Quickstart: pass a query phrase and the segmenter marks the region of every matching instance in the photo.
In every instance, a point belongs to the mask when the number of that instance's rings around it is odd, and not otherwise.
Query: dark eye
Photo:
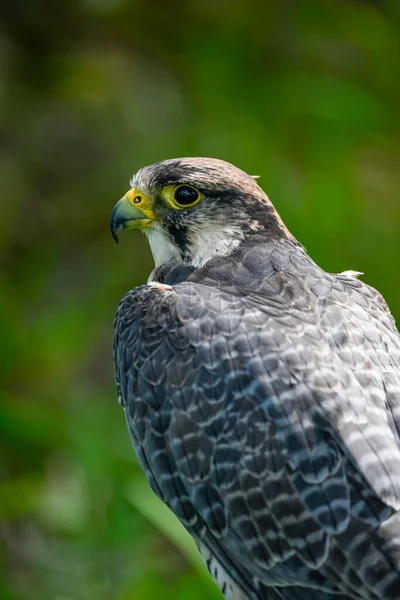
[[[194,187],[183,185],[178,187],[175,191],[174,196],[175,201],[181,206],[188,206],[193,204],[199,199],[200,195],[198,191]]]

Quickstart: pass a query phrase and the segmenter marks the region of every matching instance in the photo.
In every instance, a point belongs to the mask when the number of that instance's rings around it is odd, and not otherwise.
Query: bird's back
[[[226,597],[277,600],[345,598],[394,600],[400,598],[400,375],[400,338],[382,296],[350,274],[329,275],[316,266],[298,244],[285,240],[274,243],[260,242],[242,245],[236,255],[210,260],[204,267],[193,271],[171,265],[159,272],[152,284],[132,291],[121,303],[115,324],[115,365],[120,394],[137,452],[150,483],[194,537]],[[220,574],[229,573],[229,582]]]

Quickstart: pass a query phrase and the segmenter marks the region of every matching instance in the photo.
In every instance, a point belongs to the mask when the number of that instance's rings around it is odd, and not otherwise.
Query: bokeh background
[[[365,273],[364,279],[382,291],[396,316],[400,319],[400,3],[396,0],[307,0],[301,1],[245,0],[70,0],[65,2],[19,0],[1,3],[0,32],[0,337],[1,402],[0,407],[0,597],[4,600],[164,600],[219,598],[186,537],[150,491],[136,462],[114,390],[111,353],[113,316],[118,301],[128,289],[145,281],[153,262],[140,233],[123,234],[117,247],[108,231],[109,215],[136,168],[161,159],[189,155],[221,157],[258,176],[289,227],[325,269],[337,272],[351,268]]]

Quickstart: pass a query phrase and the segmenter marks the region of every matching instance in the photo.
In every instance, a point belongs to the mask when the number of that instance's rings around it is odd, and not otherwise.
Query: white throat
[[[181,256],[178,247],[169,240],[159,228],[153,227],[144,230],[150,246],[156,268],[173,259],[181,262]]]
[[[179,248],[164,234],[162,230],[155,227],[144,230],[148,239],[156,268],[172,259],[189,264],[195,267],[201,267],[210,259],[217,256],[225,256],[231,254],[240,244],[243,239],[243,233],[240,227],[230,224],[222,224],[219,219],[217,222],[197,223],[189,229],[189,236],[188,243],[190,250],[190,256],[186,258],[182,258]]]

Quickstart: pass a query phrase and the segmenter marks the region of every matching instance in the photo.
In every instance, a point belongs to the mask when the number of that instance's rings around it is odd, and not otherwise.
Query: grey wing
[[[339,276],[333,280],[332,293],[334,300],[325,305],[320,322],[330,349],[332,361],[331,371],[346,372],[346,384],[343,390],[338,389],[333,398],[340,398],[341,410],[326,398],[322,399],[324,411],[334,425],[336,432],[355,461],[359,470],[367,480],[378,497],[395,510],[400,510],[400,336],[387,306],[381,295],[372,288],[353,278]]]
[[[257,302],[256,294],[248,301],[200,285],[180,284],[179,293],[139,288],[125,299],[117,316],[115,340],[116,374],[130,430],[143,467],[154,490],[166,502],[199,543],[219,561],[250,598],[274,598],[265,586],[276,586],[276,597],[295,599],[301,587],[307,587],[307,598],[323,598],[332,592],[347,598],[400,598],[399,551],[396,536],[399,491],[400,451],[395,432],[398,406],[399,373],[387,357],[400,351],[393,324],[367,326],[373,318],[365,307],[352,302],[359,291],[346,281],[331,281],[329,294],[338,296],[335,304],[310,296],[306,287],[297,282],[295,298],[286,280],[277,276],[270,284],[271,303]],[[372,381],[367,367],[369,362],[376,362]],[[342,316],[350,298],[351,313]],[[279,297],[280,307],[274,307],[273,298]]]

